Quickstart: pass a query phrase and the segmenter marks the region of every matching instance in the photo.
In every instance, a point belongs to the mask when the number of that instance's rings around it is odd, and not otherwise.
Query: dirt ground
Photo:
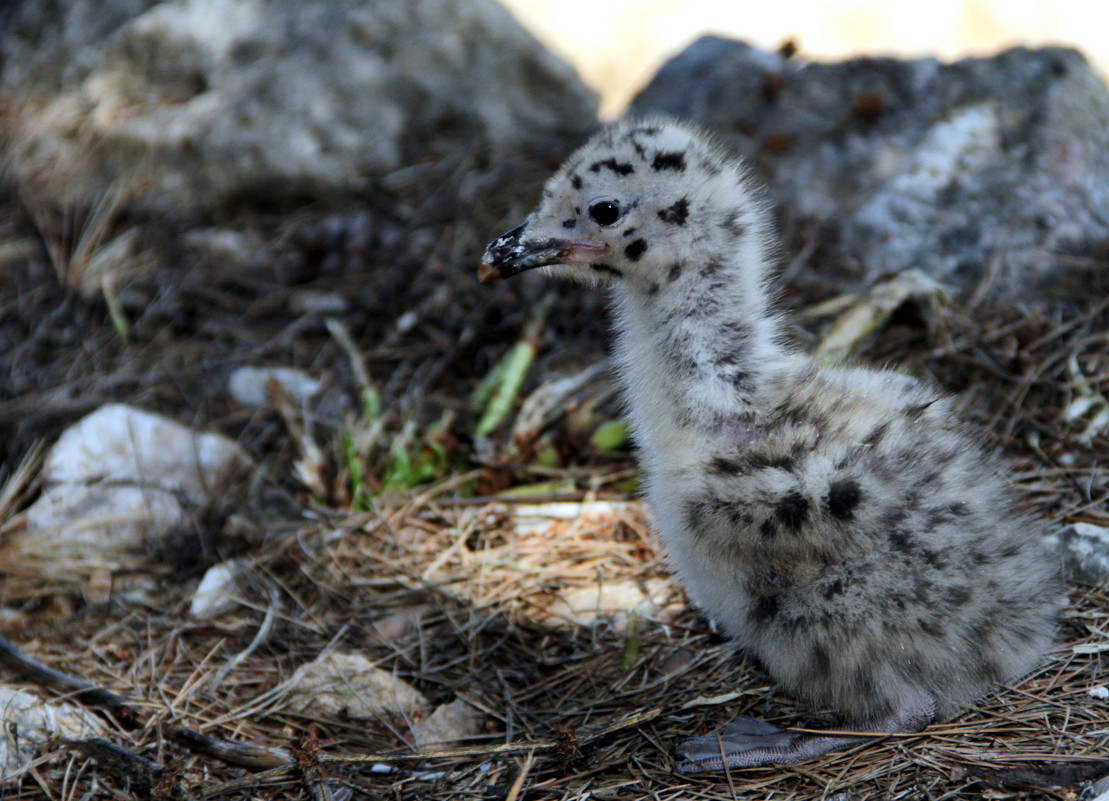
[[[478,285],[473,273],[483,243],[526,209],[550,163],[530,165],[511,193],[490,190],[507,183],[504,173],[445,183],[443,191],[337,199],[289,209],[239,211],[230,227],[250,242],[245,258],[209,246],[211,232],[182,237],[180,221],[152,220],[128,208],[52,210],[7,186],[0,194],[0,535],[19,525],[19,513],[35,496],[34,455],[67,425],[108,401],[123,401],[235,439],[257,460],[252,474],[150,554],[152,591],[91,593],[50,563],[0,566],[1,632],[38,661],[133,700],[129,714],[105,713],[115,751],[54,742],[29,774],[2,791],[4,798],[269,798],[508,799],[1075,799],[1090,778],[1109,772],[1109,703],[1090,694],[1103,685],[1109,611],[1105,587],[1070,585],[1071,606],[1050,659],[1018,686],[1003,688],[957,719],[795,767],[687,777],[673,774],[672,743],[743,714],[819,727],[833,722],[777,693],[757,666],[733,652],[671,585],[658,616],[566,626],[551,609],[571,587],[668,582],[665,564],[635,493],[634,458],[619,432],[619,409],[603,368],[529,421],[518,418],[525,399],[542,400],[552,378],[579,375],[605,358],[604,301],[586,288],[553,287],[535,275],[491,287]],[[862,359],[898,364],[947,388],[1009,463],[1027,508],[1053,529],[1078,520],[1109,526],[1108,432],[1075,411],[1075,398],[1109,394],[1109,298],[1097,294],[1046,310],[957,299],[933,309],[906,303],[861,350]],[[434,705],[462,698],[484,713],[483,734],[441,755],[408,756],[407,721],[293,714],[277,690],[299,665],[330,647],[356,651],[419,688]],[[325,379],[326,391],[308,415],[279,403],[244,410],[226,395],[228,373],[241,364],[297,366]],[[234,555],[252,563],[249,604],[211,622],[190,621],[184,610],[204,568]],[[803,264],[783,300],[803,317],[796,336],[811,345],[835,317],[803,313],[836,294],[828,264]],[[181,725],[226,740],[293,750],[294,763],[267,769],[241,768],[182,743]],[[502,422],[479,434],[486,406],[475,398],[514,347],[534,359]],[[127,236],[133,277],[104,282],[97,257]],[[309,488],[297,470],[305,451],[296,431],[306,431],[323,456]],[[551,514],[545,525],[520,524],[523,503]]]

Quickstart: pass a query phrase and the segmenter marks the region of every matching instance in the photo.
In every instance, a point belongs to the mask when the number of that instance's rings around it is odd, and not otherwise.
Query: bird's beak
[[[552,265],[587,261],[590,255],[602,253],[608,248],[604,244],[583,240],[570,240],[546,236],[529,236],[529,222],[524,223],[505,233],[489,244],[484,253],[477,274],[480,281],[485,282],[511,277],[529,269]]]

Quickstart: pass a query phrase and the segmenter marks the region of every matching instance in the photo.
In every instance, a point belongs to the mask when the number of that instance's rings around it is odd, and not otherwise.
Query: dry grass
[[[642,619],[570,625],[554,614],[556,600],[575,589],[627,584],[653,588],[670,580],[640,505],[629,492],[630,455],[596,452],[587,433],[614,412],[604,381],[548,417],[542,433],[565,467],[537,466],[538,442],[476,441],[469,435],[480,413],[467,400],[479,380],[525,329],[539,283],[526,281],[479,295],[468,266],[511,203],[481,208],[482,226],[428,214],[406,217],[365,198],[355,212],[318,209],[260,229],[266,257],[230,272],[222,265],[162,255],[150,278],[117,288],[132,325],[122,338],[105,303],[76,297],[58,280],[42,247],[0,280],[0,420],[11,432],[0,445],[0,538],[33,494],[34,445],[101,402],[121,399],[227,432],[257,456],[260,468],[251,487],[231,489],[200,521],[152,558],[155,589],[139,596],[88,597],[56,577],[64,565],[5,565],[0,600],[13,613],[4,633],[39,660],[136,700],[141,725],[107,715],[119,753],[51,745],[33,772],[3,791],[6,798],[93,798],[144,795],[149,781],[126,751],[168,769],[155,783],[155,797],[343,798],[540,799],[826,799],[1075,798],[1084,774],[1108,771],[1109,702],[1093,697],[1109,647],[1109,600],[1104,587],[1071,587],[1072,606],[1050,660],[1017,687],[1003,688],[957,719],[796,767],[681,778],[672,773],[671,744],[743,714],[818,727],[832,722],[776,693],[765,675],[715,636],[672,586]],[[1050,313],[981,305],[901,310],[865,356],[901,363],[959,393],[964,409],[1006,454],[1031,509],[1047,521],[1108,522],[1109,479],[1102,463],[1109,438],[1077,400],[1109,391],[1109,308],[1096,298]],[[286,710],[284,681],[327,647],[358,651],[419,688],[435,705],[462,698],[485,713],[485,731],[460,754],[400,760],[410,746],[407,720],[312,719]],[[311,420],[274,408],[244,411],[226,401],[223,380],[231,366],[258,363],[296,364],[326,376],[332,388]],[[579,371],[603,356],[597,299],[571,292],[555,301],[526,393],[552,374]],[[299,767],[252,773],[191,753],[167,737],[171,721],[218,737],[294,749]],[[251,584],[238,611],[206,623],[183,614],[201,568],[237,552],[250,559]],[[425,425],[445,420],[436,441],[446,454],[430,482],[405,491],[379,480],[396,465],[396,442],[417,453]],[[293,302],[306,289],[347,297],[346,338]],[[321,453],[316,494],[296,480],[297,436],[311,438]],[[113,236],[134,227],[150,242],[160,236],[150,224],[121,218],[97,223]],[[360,402],[369,386],[383,405],[373,437]],[[33,215],[26,225],[0,229],[11,242],[33,237]],[[354,464],[377,494],[352,491]],[[812,319],[807,335],[817,336],[829,321]],[[397,325],[411,311],[418,325]]]

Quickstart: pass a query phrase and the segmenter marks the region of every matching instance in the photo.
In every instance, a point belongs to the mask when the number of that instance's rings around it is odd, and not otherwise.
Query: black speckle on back
[[[875,427],[867,436],[863,441],[863,445],[874,446],[879,444],[889,429],[890,423],[887,421]]]
[[[824,600],[830,600],[844,591],[844,584],[842,580],[837,578],[826,587],[823,594]]]
[[[651,166],[654,171],[669,170],[674,170],[680,172],[684,172],[686,165],[685,156],[683,152],[679,151],[661,151],[654,156]]]
[[[656,296],[660,290],[660,286],[658,282],[651,282],[647,290],[647,294],[652,297]]]
[[[939,571],[945,569],[947,565],[947,561],[941,552],[925,548],[921,550],[921,554],[928,566]]]
[[[610,169],[615,174],[619,176],[623,176],[634,173],[634,168],[630,163],[624,162],[618,162],[613,158],[610,158],[595,162],[589,167],[590,172],[599,173],[602,168]]]
[[[818,642],[813,644],[811,658],[808,663],[809,671],[816,677],[820,679],[826,679],[831,669],[831,663],[828,651],[821,643]]]
[[[770,622],[779,614],[780,606],[780,597],[776,594],[763,595],[756,596],[752,607],[749,613],[749,619],[756,624],[762,624]]]
[[[796,459],[790,455],[773,454],[764,452],[756,452],[749,456],[748,463],[751,470],[760,470],[769,468],[776,469],[792,470],[797,466]]]
[[[768,539],[774,539],[778,534],[778,530],[772,519],[766,518],[760,525],[759,530],[762,536]]]
[[[943,636],[943,630],[935,619],[920,619],[919,622],[920,628],[927,634],[933,637],[940,638]]]
[[[643,254],[647,251],[647,244],[644,238],[639,238],[630,243],[624,250],[624,254],[629,260],[634,262],[639,260]]]
[[[618,269],[603,263],[594,263],[589,266],[595,271],[611,274],[618,277],[622,277],[623,273]]]
[[[707,505],[702,499],[696,499],[686,502],[684,509],[686,527],[697,536],[703,536],[704,532],[704,519],[707,512]]]
[[[670,266],[667,276],[667,281],[672,283],[680,277],[683,269],[681,263],[676,262]]]
[[[663,209],[658,212],[658,217],[667,223],[678,225],[684,225],[689,216],[689,202],[688,197],[682,197],[672,205]]]
[[[582,178],[579,175],[575,174],[571,176],[571,186],[576,190],[581,189],[583,184]]]
[[[828,512],[835,518],[844,522],[848,522],[854,519],[856,510],[862,498],[862,491],[858,482],[853,479],[840,479],[831,484],[826,502]]]
[[[709,472],[718,475],[737,475],[743,472],[743,465],[737,461],[728,459],[720,456],[716,456],[709,462]]]
[[[567,229],[571,229],[575,227],[577,223],[576,218],[568,218],[562,222],[562,227]]]
[[[799,530],[807,520],[810,503],[808,499],[795,490],[781,497],[775,506],[775,517],[787,528],[795,532]]]
[[[947,602],[953,607],[960,607],[966,604],[972,598],[972,591],[966,587],[953,587],[948,592],[946,598]]]

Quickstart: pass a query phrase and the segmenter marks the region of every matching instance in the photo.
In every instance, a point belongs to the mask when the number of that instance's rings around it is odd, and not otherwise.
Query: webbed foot
[[[863,741],[860,737],[814,735],[787,730],[750,717],[740,717],[728,724],[716,734],[683,740],[676,747],[676,752],[685,759],[675,767],[679,773],[688,773],[773,764],[793,764],[809,760],[830,751],[849,747]]]

